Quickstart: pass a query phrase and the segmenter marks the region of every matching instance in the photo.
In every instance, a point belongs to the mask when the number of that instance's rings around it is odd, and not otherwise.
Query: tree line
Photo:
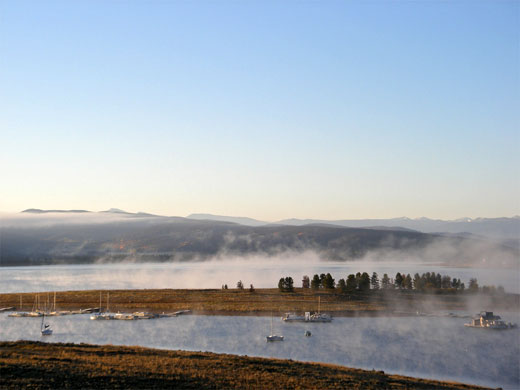
[[[315,274],[311,280],[306,274],[302,280],[302,288],[310,288],[316,290],[323,289],[332,290],[337,289],[343,293],[351,293],[356,291],[385,290],[407,290],[424,291],[441,290],[462,291],[466,290],[465,284],[459,279],[433,272],[427,272],[422,274],[416,273],[412,276],[408,274],[397,272],[394,278],[390,278],[387,273],[383,274],[382,278],[374,271],[371,276],[366,272],[347,275],[346,279],[340,279],[336,282],[330,273]],[[504,292],[504,287],[486,286],[480,287],[476,278],[471,278],[467,289],[471,292],[476,292],[480,291],[485,293]],[[294,283],[292,277],[288,276],[279,280],[278,287],[281,292],[290,292],[294,290]]]

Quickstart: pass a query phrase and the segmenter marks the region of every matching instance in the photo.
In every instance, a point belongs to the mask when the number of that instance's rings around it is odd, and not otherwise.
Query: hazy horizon
[[[509,215],[485,216],[480,215],[474,216],[463,216],[445,219],[441,218],[434,218],[424,215],[416,216],[412,217],[405,215],[396,216],[384,218],[375,217],[369,218],[360,218],[338,217],[330,219],[317,217],[291,217],[273,220],[269,220],[258,218],[254,218],[248,215],[225,215],[206,212],[192,212],[185,215],[170,215],[153,213],[146,210],[129,210],[112,207],[102,210],[92,210],[87,208],[67,209],[44,209],[35,207],[32,207],[21,210],[15,211],[10,211],[0,210],[0,219],[3,217],[14,216],[22,214],[31,215],[39,215],[38,210],[45,214],[53,214],[53,211],[60,215],[65,216],[69,214],[73,215],[79,212],[98,213],[113,213],[117,214],[119,212],[131,214],[137,214],[141,213],[156,216],[167,217],[190,218],[190,217],[207,215],[213,217],[235,218],[240,219],[240,218],[251,219],[260,222],[272,223],[281,222],[287,220],[310,220],[337,221],[348,220],[357,221],[406,219],[415,220],[428,219],[426,220],[453,222],[469,220],[473,221],[483,219],[520,218],[519,214]]]

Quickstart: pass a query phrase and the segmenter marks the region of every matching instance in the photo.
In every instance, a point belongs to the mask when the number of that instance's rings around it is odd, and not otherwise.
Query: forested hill
[[[295,253],[314,251],[323,259],[340,261],[365,259],[378,260],[425,260],[467,265],[485,260],[489,263],[512,266],[517,263],[519,256],[518,248],[501,246],[485,240],[464,237],[436,235],[404,230],[349,228],[327,225],[286,226],[282,225],[248,226],[226,222],[198,220],[175,217],[160,217],[143,214],[113,214],[83,213],[52,215],[42,213],[18,219],[4,220],[0,228],[0,265],[13,265],[60,264],[67,263],[86,263],[104,261],[185,261],[204,260],[216,257],[239,256],[247,260],[248,255],[274,256],[289,251]]]

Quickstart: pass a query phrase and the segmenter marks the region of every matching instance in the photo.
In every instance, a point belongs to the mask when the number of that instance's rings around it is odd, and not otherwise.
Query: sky
[[[507,217],[520,214],[520,1],[180,1],[0,1],[0,212],[18,212],[27,208],[104,210],[115,207],[129,211],[181,216],[196,213],[243,216],[272,221],[288,218],[348,219],[406,217],[414,218]]]

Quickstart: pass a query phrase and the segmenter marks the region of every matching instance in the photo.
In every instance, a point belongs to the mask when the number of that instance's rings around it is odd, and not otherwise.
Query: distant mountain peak
[[[52,213],[90,213],[90,211],[86,210],[47,210],[31,208],[29,209],[24,210],[20,213],[31,213],[35,214]]]
[[[224,216],[209,214],[199,213],[195,213],[187,216],[186,218],[196,220],[206,220],[215,221],[228,222],[235,223],[248,226],[259,226],[266,225],[269,223],[262,221],[256,220],[252,218],[246,217],[240,217]]]
[[[105,213],[109,213],[126,214],[132,214],[128,212],[117,208],[110,208],[109,210],[101,211]]]

